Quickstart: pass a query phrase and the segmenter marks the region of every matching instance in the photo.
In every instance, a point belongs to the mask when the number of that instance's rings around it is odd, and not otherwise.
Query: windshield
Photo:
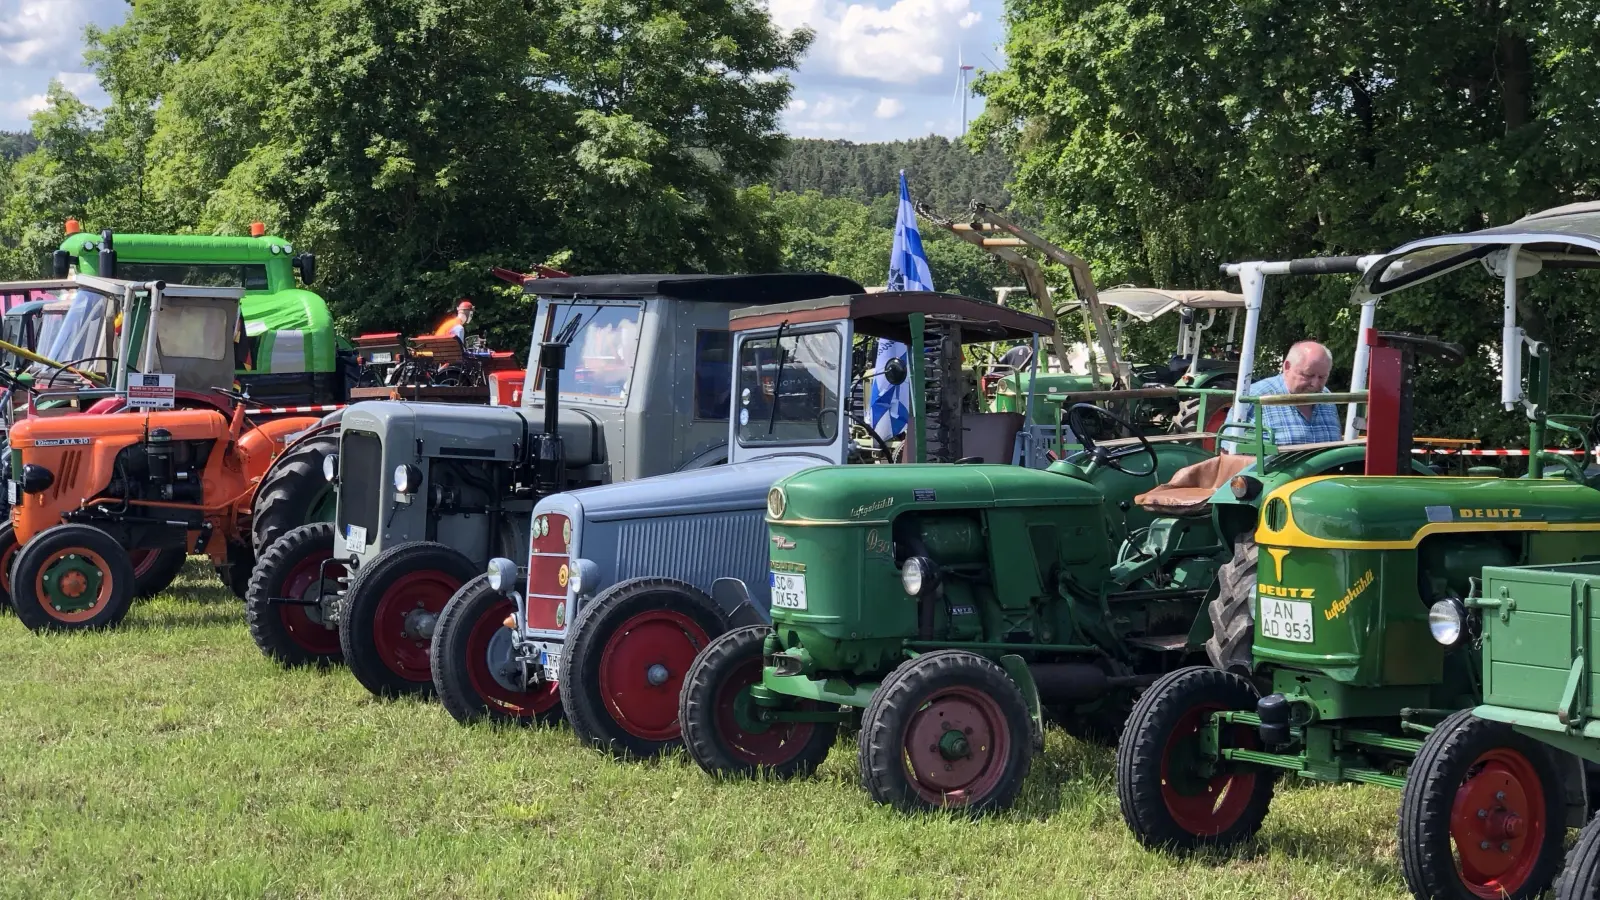
[[[637,354],[642,306],[636,304],[608,305],[579,302],[551,306],[545,340],[563,335],[570,327],[573,337],[559,381],[561,393],[592,397],[625,400]]]
[[[110,350],[105,345],[107,318],[110,304],[105,296],[88,290],[71,289],[62,291],[57,295],[64,301],[71,301],[64,307],[54,302],[45,307],[37,342],[38,352],[49,359],[64,363],[106,356]],[[35,364],[34,369],[41,374],[52,370]],[[102,370],[105,365],[99,364],[93,367]]]
[[[138,282],[161,281],[172,284],[242,288],[248,291],[264,291],[269,288],[265,264],[196,264],[174,263],[131,263],[119,260],[117,267],[117,279]]]
[[[839,407],[838,394],[841,338],[837,332],[827,331],[747,339],[739,346],[738,439],[741,445],[829,443],[837,436]]]

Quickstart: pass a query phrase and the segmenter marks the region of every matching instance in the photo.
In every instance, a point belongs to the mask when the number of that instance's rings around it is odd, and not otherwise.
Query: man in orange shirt
[[[473,314],[473,305],[471,301],[463,298],[457,305],[455,313],[438,326],[434,333],[435,336],[453,336],[465,344],[465,326],[471,321]]]

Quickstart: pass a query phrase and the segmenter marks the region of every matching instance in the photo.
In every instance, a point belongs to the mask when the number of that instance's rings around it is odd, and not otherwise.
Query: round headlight
[[[1442,645],[1447,646],[1455,645],[1462,633],[1465,611],[1461,603],[1452,597],[1434,603],[1430,608],[1428,616],[1428,625],[1433,638]]]
[[[337,454],[329,454],[324,457],[322,464],[323,473],[326,481],[332,483],[336,481],[338,456]]]
[[[583,591],[583,578],[582,567],[574,564],[570,569],[568,580],[568,586],[571,592],[575,595],[582,595]]]
[[[786,495],[780,487],[774,487],[768,492],[767,503],[768,516],[772,518],[781,518],[786,510]]]
[[[490,559],[487,568],[487,581],[490,588],[496,592],[502,592],[511,588],[516,583],[517,569],[516,565],[512,560],[500,557]]]
[[[420,487],[421,475],[420,471],[414,466],[402,464],[395,469],[393,475],[393,483],[396,490],[401,493],[413,493]]]
[[[547,528],[546,518],[542,515],[535,518],[533,526],[533,533],[535,538],[541,538],[545,536]]]
[[[913,557],[908,559],[903,563],[901,571],[903,590],[910,596],[919,596],[924,588],[927,574],[926,561],[920,557]]]

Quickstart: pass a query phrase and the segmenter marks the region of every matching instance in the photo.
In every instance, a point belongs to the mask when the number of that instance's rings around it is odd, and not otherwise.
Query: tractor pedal
[[[1185,632],[1181,634],[1136,637],[1128,639],[1128,643],[1134,646],[1161,652],[1181,651],[1188,646],[1188,636]]]

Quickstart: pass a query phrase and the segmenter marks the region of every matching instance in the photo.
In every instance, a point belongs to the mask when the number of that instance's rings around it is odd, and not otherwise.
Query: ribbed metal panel
[[[754,600],[759,594],[761,608],[765,608],[768,590],[766,542],[769,538],[762,509],[635,520],[619,524],[615,548],[618,581],[636,577],[672,577],[691,583],[709,594],[716,577],[735,577],[745,580]]]

